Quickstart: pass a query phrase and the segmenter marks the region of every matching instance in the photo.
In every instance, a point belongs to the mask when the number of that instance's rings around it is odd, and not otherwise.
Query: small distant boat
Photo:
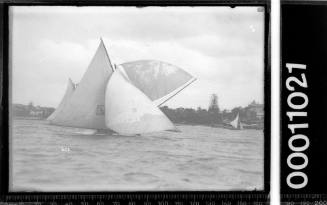
[[[243,126],[240,120],[239,113],[238,113],[235,119],[232,121],[230,123],[234,129],[242,130],[243,128]]]
[[[225,123],[223,127],[228,129],[237,130],[242,130],[244,129],[243,124],[240,120],[239,113],[238,113],[234,119],[235,120],[230,121],[232,122],[226,123]]]

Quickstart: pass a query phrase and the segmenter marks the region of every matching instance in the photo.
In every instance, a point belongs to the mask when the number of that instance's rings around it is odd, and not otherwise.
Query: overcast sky
[[[231,109],[237,106],[247,106],[253,99],[263,104],[264,64],[264,13],[258,11],[258,7],[147,7],[143,8],[127,7],[37,7],[15,7],[10,10],[11,19],[12,89],[13,103],[27,104],[31,101],[36,105],[56,107],[64,94],[69,76],[75,82],[79,82],[98,46],[101,36],[104,40],[112,63],[118,64],[130,61],[145,59],[154,59],[164,61],[178,66],[197,78],[195,82],[166,103],[169,107],[208,107],[210,95],[215,92],[218,96],[218,101],[220,109]]]

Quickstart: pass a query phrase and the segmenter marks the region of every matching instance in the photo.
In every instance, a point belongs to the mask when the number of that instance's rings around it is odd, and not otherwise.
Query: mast
[[[106,46],[101,36],[100,38],[100,44],[104,44],[103,45],[107,58],[108,59],[111,66],[110,66],[113,72],[115,71],[114,68],[114,67],[110,59],[108,52],[106,48]]]

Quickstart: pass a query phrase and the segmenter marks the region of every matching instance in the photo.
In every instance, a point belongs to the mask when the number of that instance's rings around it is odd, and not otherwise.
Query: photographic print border
[[[270,2],[265,0],[261,1],[244,0],[216,1],[183,1],[122,1],[115,0],[111,1],[94,1],[90,2],[84,1],[59,1],[52,0],[45,1],[41,0],[37,1],[29,0],[31,1],[11,1],[0,4],[0,17],[1,21],[0,25],[1,29],[0,33],[1,63],[1,84],[2,88],[1,97],[1,118],[0,159],[0,190],[1,196],[0,201],[16,202],[25,201],[82,201],[83,197],[89,200],[105,200],[110,201],[129,200],[133,198],[140,201],[151,200],[157,201],[160,200],[176,200],[178,199],[186,201],[205,200],[210,201],[233,200],[248,200],[252,201],[257,200],[265,202],[269,200],[268,196],[270,189],[270,156],[271,134],[271,85],[270,78],[271,74],[270,65]],[[9,85],[10,81],[9,76],[9,45],[8,41],[9,37],[9,22],[8,11],[10,6],[135,6],[139,7],[154,6],[228,6],[232,7],[241,6],[261,6],[265,8],[264,27],[264,189],[255,191],[160,191],[110,192],[14,192],[9,192],[9,108]]]

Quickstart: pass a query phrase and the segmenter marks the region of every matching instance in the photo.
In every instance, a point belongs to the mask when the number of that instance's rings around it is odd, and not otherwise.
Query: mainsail
[[[105,89],[108,81],[113,71],[110,60],[106,51],[105,46],[102,40],[97,50],[95,55],[92,60],[80,82],[71,96],[64,109],[60,110],[60,113],[57,113],[51,121],[52,124],[65,126],[78,127],[93,129],[107,129],[105,122],[105,113],[104,109],[105,101]]]
[[[107,127],[121,134],[128,135],[132,135],[166,130],[170,130],[175,128],[173,124],[160,110],[145,93],[132,84],[130,80],[124,71],[119,68],[118,67],[112,75],[108,83],[106,91],[105,109],[106,115],[106,123]]]
[[[236,117],[233,121],[230,122],[230,126],[231,124],[233,128],[236,129],[243,129],[243,126],[241,122],[239,116],[239,112]]]
[[[75,88],[75,85],[69,77],[67,86],[66,91],[62,99],[62,100],[56,109],[47,119],[48,120],[51,122],[52,120],[56,118],[56,116],[62,112],[62,110],[65,110],[65,106],[67,105],[68,101],[73,93]]]
[[[123,68],[129,79],[131,83],[145,94],[151,100],[158,106],[162,104],[175,95],[187,86],[191,84],[195,79],[193,76],[181,69],[171,64],[155,60],[141,60],[139,61],[130,62],[119,65],[118,68]]]

